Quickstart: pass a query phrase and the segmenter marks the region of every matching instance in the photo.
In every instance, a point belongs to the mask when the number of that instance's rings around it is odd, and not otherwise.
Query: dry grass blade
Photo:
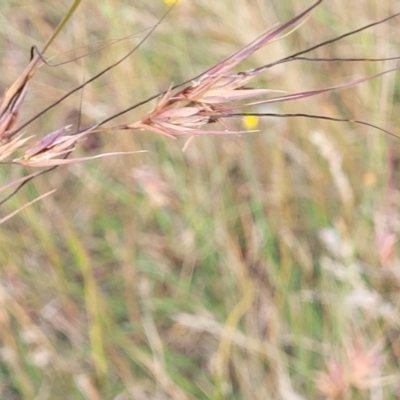
[[[73,149],[67,149],[62,152],[58,152],[54,153],[50,152],[44,156],[37,158],[35,157],[28,160],[18,159],[13,161],[14,164],[22,165],[28,167],[53,167],[72,164],[87,161],[93,160],[101,158],[122,155],[128,155],[140,153],[144,153],[147,151],[145,150],[138,151],[118,152],[103,153],[94,156],[82,157],[68,159],[52,158],[54,157],[58,157],[64,154],[69,154]]]
[[[398,68],[393,68],[388,70],[372,75],[359,79],[333,86],[325,88],[308,91],[281,96],[269,99],[251,103],[246,104],[249,105],[247,106],[264,104],[281,102],[300,99],[309,97],[313,96],[327,92],[343,88],[347,88],[373,79],[378,77],[398,70]]]
[[[44,194],[39,196],[33,200],[23,205],[23,206],[4,217],[0,219],[0,225],[8,220],[26,208],[35,203],[50,195],[54,193],[57,189],[54,189]]]
[[[200,97],[213,85],[220,81],[224,77],[236,66],[246,59],[255,52],[269,43],[277,37],[282,32],[292,26],[308,14],[323,1],[319,0],[297,16],[291,19],[277,28],[268,31],[248,45],[237,51],[230,56],[207,71],[196,84],[191,87],[184,90],[186,96],[190,99],[196,99]],[[252,75],[256,75],[257,71],[252,71]]]

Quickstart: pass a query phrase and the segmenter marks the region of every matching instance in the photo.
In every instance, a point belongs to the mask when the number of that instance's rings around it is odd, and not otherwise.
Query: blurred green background
[[[61,168],[25,186],[1,211],[4,216],[46,191],[58,187],[57,192],[0,226],[0,399],[139,399],[283,399],[394,399],[400,397],[399,233],[400,227],[399,141],[367,127],[319,120],[266,118],[255,122],[259,132],[233,136],[197,137],[183,153],[184,139],[175,141],[146,132],[108,132],[77,150],[83,157],[111,151],[149,150],[145,153],[103,159]],[[312,2],[244,0],[180,0],[153,35],[126,61],[27,127],[27,133],[41,136],[69,123],[90,125],[170,86],[198,75],[275,24],[288,20]],[[73,59],[133,33],[137,35],[58,67],[43,66],[34,77],[21,115],[22,122],[128,52],[169,7],[164,1],[84,0],[48,53],[54,63]],[[394,72],[355,87],[253,111],[262,112],[306,112],[368,121],[399,134],[399,84]],[[45,43],[69,5],[51,1],[2,0],[0,7],[1,92],[11,85],[28,63],[30,47]],[[334,0],[324,2],[296,32],[254,54],[241,68],[253,68],[395,13],[396,1]],[[294,62],[267,69],[253,84],[291,93],[334,85],[397,66],[395,62]],[[397,19],[312,52],[315,57],[387,57],[399,55],[399,23]],[[118,123],[134,122],[152,108],[153,102],[119,118]],[[14,166],[0,169],[2,185],[23,172]],[[247,128],[239,118],[229,123],[238,130]]]

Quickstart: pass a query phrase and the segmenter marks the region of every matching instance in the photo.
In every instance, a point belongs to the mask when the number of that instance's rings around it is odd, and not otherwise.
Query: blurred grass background
[[[105,134],[81,149],[82,154],[147,149],[148,153],[110,158],[61,168],[29,184],[2,208],[2,216],[48,190],[58,188],[54,195],[20,213],[0,228],[0,399],[217,399],[400,399],[399,231],[400,227],[399,142],[375,130],[351,124],[302,119],[266,119],[258,121],[259,132],[240,136],[196,137],[185,154],[181,151],[184,141],[175,142],[146,132]],[[27,127],[29,134],[43,135],[69,123],[77,125],[80,112],[83,126],[94,123],[174,84],[197,75],[278,22],[286,21],[312,3],[290,1],[180,1],[149,40],[128,60]],[[42,67],[35,76],[23,109],[22,121],[28,119],[60,96],[124,55],[163,14],[168,6],[161,1],[85,0],[48,54],[57,57],[51,62],[62,62],[137,31],[139,35],[57,68]],[[0,7],[1,92],[11,85],[28,62],[30,46],[43,44],[68,8],[59,2],[3,0]],[[247,68],[259,66],[396,12],[395,1],[335,0],[323,3],[298,31],[258,52],[244,63]],[[398,133],[399,84],[394,72],[360,86],[255,111],[305,112],[366,120]],[[393,67],[396,63],[295,62],[268,69],[256,82],[258,86],[294,92],[334,85]],[[317,57],[387,57],[400,54],[398,19],[312,52]],[[119,118],[120,122],[134,122],[149,109],[149,105]],[[0,171],[4,184],[22,171],[7,167]],[[232,125],[243,130],[243,122],[238,118]]]

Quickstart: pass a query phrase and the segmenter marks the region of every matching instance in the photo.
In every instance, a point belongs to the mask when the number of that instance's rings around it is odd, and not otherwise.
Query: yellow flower
[[[175,3],[175,2],[179,0],[163,0],[163,2],[167,5],[171,5]]]
[[[248,115],[250,116],[245,116],[243,119],[243,124],[246,129],[254,129],[258,127],[259,121],[259,117],[255,116],[252,116]]]

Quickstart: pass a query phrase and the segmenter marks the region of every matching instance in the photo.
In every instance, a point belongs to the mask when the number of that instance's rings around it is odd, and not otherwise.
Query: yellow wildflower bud
[[[245,116],[243,119],[243,124],[246,129],[254,129],[258,127],[259,122],[259,118],[258,116],[254,116],[248,115],[250,116]]]

